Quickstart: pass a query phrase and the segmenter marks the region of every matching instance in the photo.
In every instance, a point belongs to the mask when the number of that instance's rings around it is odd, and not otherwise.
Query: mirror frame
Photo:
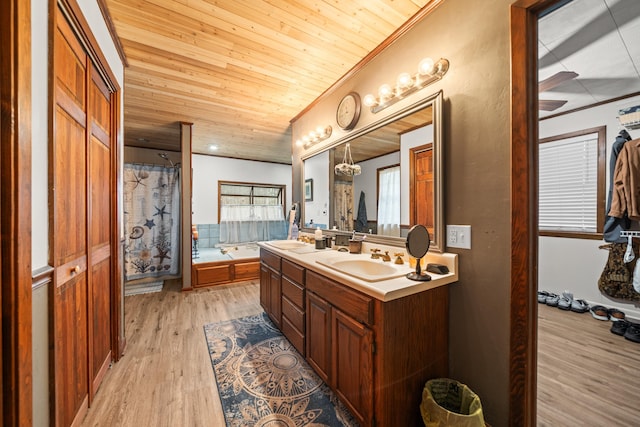
[[[444,143],[442,133],[443,101],[443,92],[441,90],[413,104],[344,136],[329,144],[310,151],[301,156],[302,162],[316,155],[351,141],[370,132],[393,122],[403,117],[414,113],[430,105],[433,107],[433,140],[434,162],[434,174],[436,182],[434,186],[434,206],[435,232],[431,239],[429,251],[443,253],[444,249],[445,237],[443,179],[443,157]],[[355,232],[356,236],[366,236],[367,241],[394,246],[405,247],[406,237],[399,237],[381,236],[373,234],[359,233]],[[337,230],[329,230],[335,234],[354,234],[353,232]],[[301,217],[305,219],[305,205],[301,202]],[[303,188],[305,176],[303,171],[299,185]],[[312,228],[304,227],[300,230],[306,232],[314,232]]]

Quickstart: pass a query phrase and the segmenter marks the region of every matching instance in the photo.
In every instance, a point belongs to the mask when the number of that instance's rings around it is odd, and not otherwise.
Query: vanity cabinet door
[[[260,301],[261,305],[270,318],[277,327],[281,328],[282,305],[281,296],[281,279],[280,272],[274,270],[265,264],[261,264],[260,269]]]
[[[306,314],[307,318],[306,327],[306,348],[307,360],[324,382],[332,386],[330,379],[331,367],[331,306],[325,300],[310,292],[307,292],[306,305]]]
[[[334,389],[357,419],[361,425],[370,425],[373,412],[373,331],[337,309],[332,308],[331,314],[332,346],[332,375]]]

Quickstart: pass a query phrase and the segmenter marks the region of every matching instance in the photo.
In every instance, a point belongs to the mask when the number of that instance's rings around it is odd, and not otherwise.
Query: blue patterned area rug
[[[255,427],[280,426],[287,427],[358,426],[357,422],[329,388],[315,373],[293,346],[271,322],[266,315],[262,314],[203,326],[224,412],[227,427]]]

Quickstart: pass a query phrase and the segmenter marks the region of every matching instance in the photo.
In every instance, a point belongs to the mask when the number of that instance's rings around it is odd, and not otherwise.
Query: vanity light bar
[[[420,62],[417,73],[412,76],[408,73],[404,72],[399,75],[396,82],[395,90],[388,84],[381,85],[379,89],[377,98],[371,94],[366,95],[363,100],[364,104],[370,108],[372,113],[377,113],[415,92],[443,78],[449,68],[449,60],[442,58],[435,63],[429,58],[425,58]]]
[[[302,146],[307,149],[317,143],[326,139],[332,134],[332,128],[329,124],[325,127],[319,126],[315,130],[310,132],[306,135],[296,141],[296,146]]]

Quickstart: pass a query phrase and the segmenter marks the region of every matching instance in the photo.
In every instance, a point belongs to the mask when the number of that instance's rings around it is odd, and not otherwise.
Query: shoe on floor
[[[563,293],[563,296],[559,297],[558,301],[557,306],[559,309],[567,311],[571,309],[572,301],[574,300],[567,298]]]
[[[627,330],[631,323],[625,320],[621,320],[619,321],[612,322],[612,325],[610,331],[614,334],[621,336],[624,336]]]
[[[573,300],[570,307],[571,311],[578,313],[584,313],[588,311],[589,311],[589,305],[586,301],[582,299],[577,299],[579,300]]]
[[[546,303],[546,297],[550,295],[549,294],[547,291],[540,291],[540,289],[537,293],[538,303],[542,303],[542,304]]]
[[[590,311],[592,315],[595,319],[605,321],[609,320],[609,316],[607,308],[601,305],[596,305],[592,307],[591,306]]]
[[[549,293],[549,295],[547,296],[545,301],[546,305],[554,307],[558,307],[559,297],[560,296],[554,293]]]
[[[614,321],[620,321],[625,319],[625,313],[617,309],[613,308],[609,308],[608,310],[608,314],[611,320]]]
[[[624,334],[624,338],[631,341],[638,343],[640,343],[640,324],[634,323],[629,322],[629,325]],[[615,323],[619,323],[621,322],[617,322]]]

